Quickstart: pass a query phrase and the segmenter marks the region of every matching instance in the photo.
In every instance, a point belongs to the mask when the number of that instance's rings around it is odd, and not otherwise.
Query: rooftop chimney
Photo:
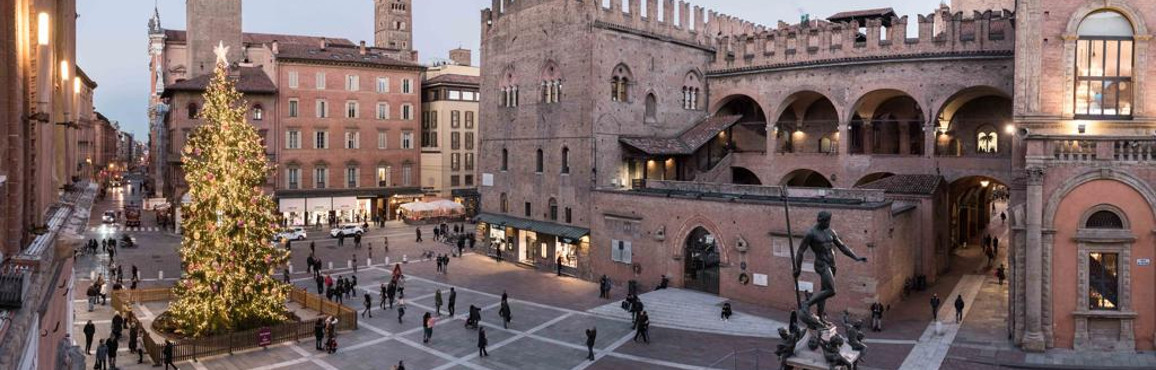
[[[361,55],[365,55],[367,54],[366,43],[363,39],[359,44],[359,51]]]
[[[325,38],[320,38],[320,42],[319,42],[321,51],[322,50],[324,50],[327,48],[328,44],[328,40]]]
[[[279,44],[278,40],[273,40],[271,47],[271,50],[274,55],[280,54],[279,53]]]
[[[472,53],[470,49],[457,48],[459,49],[449,50],[449,58],[454,64],[464,66],[471,66],[472,60]]]

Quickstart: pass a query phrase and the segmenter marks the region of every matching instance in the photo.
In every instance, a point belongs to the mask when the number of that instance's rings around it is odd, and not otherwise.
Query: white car
[[[345,225],[338,228],[333,228],[330,232],[331,237],[336,238],[340,235],[349,236],[360,235],[364,233],[364,230],[360,226],[354,225]]]
[[[106,210],[102,216],[102,222],[105,223],[115,223],[116,221],[116,212],[112,210]]]
[[[280,240],[284,239],[293,240],[305,240],[307,237],[307,233],[304,228],[299,227],[295,227],[283,231],[277,234],[277,239]]]

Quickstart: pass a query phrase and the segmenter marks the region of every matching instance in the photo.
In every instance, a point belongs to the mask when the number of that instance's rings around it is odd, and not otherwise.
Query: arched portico
[[[849,130],[850,141],[849,151],[854,154],[922,155],[924,139],[923,128],[925,121],[923,110],[918,102],[911,94],[895,89],[883,89],[870,92],[857,99],[851,111]]]

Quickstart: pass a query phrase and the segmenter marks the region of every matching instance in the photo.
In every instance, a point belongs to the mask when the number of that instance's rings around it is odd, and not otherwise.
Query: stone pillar
[[[901,155],[907,155],[914,154],[911,151],[910,126],[908,122],[905,121],[901,124],[899,124],[898,131],[899,135],[898,142],[899,147],[897,152]]]
[[[768,156],[772,156],[776,155],[777,147],[778,145],[777,140],[778,130],[777,123],[768,123],[767,126],[766,152]]]
[[[1045,169],[1041,167],[1029,167],[1027,173],[1026,232],[1026,253],[1025,257],[1026,277],[1026,327],[1022,347],[1025,351],[1034,352],[1042,352],[1046,349],[1045,340],[1042,333],[1042,289],[1043,269],[1042,236],[1043,182],[1045,174]]]
[[[873,154],[874,132],[874,128],[872,123],[870,119],[863,118],[861,127],[862,127],[863,141],[862,146],[863,154]]]
[[[838,155],[843,156],[849,154],[849,150],[850,142],[851,138],[849,134],[849,121],[843,121],[838,124]]]

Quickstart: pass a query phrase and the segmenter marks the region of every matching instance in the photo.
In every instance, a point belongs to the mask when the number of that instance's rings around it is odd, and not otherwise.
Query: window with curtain
[[[1076,117],[1107,119],[1126,119],[1131,117],[1134,87],[1132,78],[1134,59],[1134,45],[1133,28],[1131,22],[1121,14],[1113,11],[1101,11],[1092,14],[1085,18],[1079,27],[1076,51],[1076,69],[1074,105]]]

